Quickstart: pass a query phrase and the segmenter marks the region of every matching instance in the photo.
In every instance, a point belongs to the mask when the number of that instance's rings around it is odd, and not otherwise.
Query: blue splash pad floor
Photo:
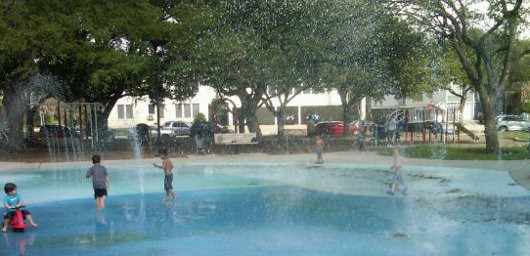
[[[93,200],[88,198],[34,204],[28,207],[41,225],[35,229],[29,229],[24,233],[4,233],[0,245],[1,255],[130,255],[524,255],[530,250],[529,237],[530,214],[528,197],[495,198],[483,197],[465,197],[449,200],[429,201],[386,196],[379,197],[346,195],[321,192],[289,186],[250,186],[241,188],[180,191],[176,202],[161,202],[161,193],[110,196],[107,202],[107,208],[98,213],[95,209]]]

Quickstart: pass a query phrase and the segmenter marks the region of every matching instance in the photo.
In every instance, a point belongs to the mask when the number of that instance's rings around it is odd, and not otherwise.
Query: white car
[[[530,131],[530,122],[529,120],[525,120],[522,116],[516,115],[507,115],[505,116],[500,116],[496,118],[496,123],[497,131]]]
[[[182,121],[165,121],[161,128],[161,134],[164,135],[172,135],[176,136],[183,135],[190,135],[191,133],[191,128],[192,124],[188,122]]]

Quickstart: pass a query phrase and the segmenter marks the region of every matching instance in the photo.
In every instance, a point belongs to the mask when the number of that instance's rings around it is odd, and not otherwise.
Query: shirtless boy
[[[172,180],[173,182],[173,175],[172,170],[174,166],[168,157],[168,153],[166,149],[162,149],[158,151],[162,160],[162,165],[160,165],[153,163],[153,166],[157,168],[162,169],[164,172],[165,177],[164,178],[164,189],[166,193],[165,198],[162,200],[165,201],[169,200],[169,196],[171,193],[172,197],[172,200],[175,200],[176,195],[173,191]]]

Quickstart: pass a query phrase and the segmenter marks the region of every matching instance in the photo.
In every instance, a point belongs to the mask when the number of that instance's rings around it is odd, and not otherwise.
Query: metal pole
[[[56,133],[56,138],[60,137],[59,136],[59,132],[61,131],[61,115],[60,106],[60,102],[57,102],[57,106],[58,120],[58,127]]]
[[[92,137],[90,141],[91,141],[91,145],[92,151],[94,148],[94,120],[91,106],[87,104],[86,109],[90,110],[89,114],[90,118],[90,136]],[[87,111],[84,113],[88,115],[88,111]],[[88,139],[88,134],[87,137]]]
[[[422,123],[422,142],[425,143],[426,137],[426,133],[425,135],[426,130],[425,119],[425,110],[423,107],[422,112],[422,120],[423,118]]]
[[[95,139],[96,137],[96,145],[100,146],[99,145],[99,141],[98,126],[98,122],[97,107],[95,103],[93,104],[94,108],[94,124],[96,136]],[[93,135],[93,139],[94,141],[94,137]]]
[[[405,144],[408,142],[408,114],[408,110],[405,110],[404,126]]]
[[[444,132],[445,136],[444,137],[444,143],[448,142],[447,141],[447,133],[448,123],[449,119],[448,121],[448,116],[449,112],[447,108],[446,109],[446,117],[445,121],[446,120],[445,124],[446,128]]]
[[[456,108],[453,108],[453,142],[455,141],[456,131]]]
[[[84,134],[83,131],[83,119],[82,104],[80,104],[78,105],[79,117],[80,135],[79,138],[81,148],[83,148],[83,146],[82,139]]]

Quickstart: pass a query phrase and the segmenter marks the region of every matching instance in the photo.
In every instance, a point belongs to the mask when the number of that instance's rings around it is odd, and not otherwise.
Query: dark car
[[[64,138],[63,137],[69,138],[73,137],[74,138],[80,138],[80,133],[74,129],[70,127],[62,125],[60,126],[56,124],[48,124],[41,126],[39,132],[40,133],[45,136],[50,137]]]
[[[288,125],[290,124],[294,124],[295,122],[295,117],[293,115],[287,114],[286,115],[285,114],[281,120],[283,120],[283,123]]]
[[[365,120],[355,120],[350,123],[348,128],[348,132],[351,134],[357,135],[359,132],[359,131],[363,130],[366,131],[368,124],[369,123]],[[378,125],[375,122],[371,121],[370,121],[370,127],[374,127]]]
[[[143,147],[148,145],[150,141],[150,135],[151,127],[148,125],[144,123],[140,123],[135,126],[136,127],[129,128],[128,133],[128,139],[133,142],[138,144],[139,146]]]
[[[193,137],[196,135],[203,136],[207,136],[212,134],[212,132],[217,132],[217,128],[215,131],[212,131],[211,127],[211,123],[206,121],[198,121],[193,123],[190,129],[190,136]]]
[[[211,123],[207,121],[198,121],[193,123],[190,129],[190,136],[192,137],[196,135],[202,135],[200,136],[210,135],[214,133],[232,133],[236,132],[234,130],[216,123],[215,129],[212,130]]]

